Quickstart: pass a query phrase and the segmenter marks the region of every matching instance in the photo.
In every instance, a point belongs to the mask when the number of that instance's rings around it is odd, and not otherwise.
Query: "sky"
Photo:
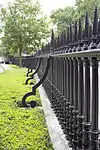
[[[53,11],[52,10],[65,7],[68,6],[73,6],[75,4],[75,0],[39,0],[40,3],[42,7],[42,9],[44,13],[44,14],[51,15],[49,14]],[[7,5],[7,3],[12,1],[14,0],[0,0],[0,5],[3,4],[3,5]]]
[[[48,14],[46,15],[50,14],[51,11],[58,8],[62,8],[68,6],[73,6],[75,4],[75,0],[40,0],[40,4],[41,4],[44,11],[44,13]]]

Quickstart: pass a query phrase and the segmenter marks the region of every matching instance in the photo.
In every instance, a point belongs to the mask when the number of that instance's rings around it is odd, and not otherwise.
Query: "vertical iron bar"
[[[83,128],[84,126],[83,132],[84,130],[83,143],[84,149],[89,148],[90,144],[90,126],[91,128],[90,119],[90,62],[88,58],[84,58],[84,119]]]
[[[83,128],[82,130],[83,119],[84,121],[83,110],[84,106],[83,99],[83,62],[81,58],[78,58],[78,148],[81,149],[82,149],[82,141],[83,135],[82,134],[83,130],[82,132]]]
[[[69,140],[69,119],[70,115],[69,117],[69,112],[70,98],[70,66],[68,57],[66,61],[67,69],[67,96],[66,109],[67,113],[66,120],[66,139]]]
[[[69,121],[69,146],[72,147],[72,143],[73,133],[72,129],[73,121],[73,110],[74,108],[73,103],[74,105],[73,96],[73,61],[70,57],[70,100],[69,113],[70,116]]]
[[[99,150],[98,143],[98,138],[100,131],[98,129],[98,62],[96,57],[94,57],[94,59],[93,57],[91,61],[92,69],[92,115],[91,126],[92,124],[91,131],[91,150]]]
[[[78,145],[77,132],[77,122],[78,108],[78,63],[76,58],[73,58],[73,95],[74,103],[73,118],[73,149],[76,149]]]

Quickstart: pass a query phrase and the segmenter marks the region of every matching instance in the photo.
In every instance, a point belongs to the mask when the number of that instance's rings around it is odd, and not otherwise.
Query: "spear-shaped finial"
[[[66,30],[64,30],[64,44],[65,46],[67,42],[66,37]]]
[[[67,29],[67,44],[69,44],[70,40],[69,30],[69,26]]]
[[[61,45],[61,35],[59,35],[59,48]]]
[[[48,42],[46,45],[46,51],[48,51]]]
[[[95,36],[97,33],[98,20],[98,11],[96,6],[95,9],[94,16],[93,29],[93,35]]]
[[[98,22],[98,33],[100,36],[100,19]]]
[[[82,34],[82,40],[86,39],[85,38],[85,31],[83,29]]]
[[[44,47],[44,44],[42,42],[41,49],[45,48]]]
[[[47,48],[48,46],[48,52],[50,49],[50,43],[48,43]]]
[[[85,23],[85,38],[87,39],[89,35],[89,20],[88,13],[86,11]]]
[[[78,44],[77,47],[76,51],[81,51],[81,46],[82,34],[82,30],[81,19],[79,17],[79,29],[77,35],[78,33],[77,38],[78,43],[76,44]],[[74,49],[74,51],[75,51],[75,50]]]
[[[98,43],[97,48],[99,48],[100,50],[100,19],[98,22],[98,32],[97,41],[97,45]]]
[[[70,25],[70,30],[69,39],[69,43],[72,43],[72,25]]]
[[[58,47],[57,46],[57,42],[55,38],[54,40],[54,48]]]
[[[58,35],[57,40],[57,47],[61,46],[60,45],[60,41],[58,40],[60,40]]]
[[[79,19],[79,29],[78,36],[78,40],[81,41],[82,37],[82,30],[81,19]]]
[[[52,29],[51,40],[51,46],[53,49],[54,45],[54,31]]]
[[[63,44],[63,39],[64,41],[63,36],[63,31],[61,34],[61,47]]]
[[[63,31],[62,34],[62,45],[65,45],[66,38],[65,40],[66,37],[65,36],[65,31]]]
[[[77,21],[75,21],[75,25],[74,34],[74,42],[78,41],[77,40]]]
[[[92,36],[92,26],[90,24],[89,29],[89,40]]]

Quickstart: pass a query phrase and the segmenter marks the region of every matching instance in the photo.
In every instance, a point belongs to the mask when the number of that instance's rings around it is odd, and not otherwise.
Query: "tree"
[[[1,11],[2,28],[3,34],[2,38],[1,38],[3,46],[4,46],[4,54],[7,55],[14,55],[22,57],[21,56],[22,52],[30,53],[32,50],[35,51],[39,49],[41,47],[42,43],[42,39],[46,39],[49,35],[49,29],[47,19],[45,16],[43,16],[41,11],[40,4],[35,0],[34,1],[30,0],[15,0],[13,3],[9,3],[8,7],[6,8],[2,8]],[[21,62],[21,58],[20,60]]]
[[[82,18],[84,19],[85,14],[87,11],[90,19],[90,22],[93,22],[94,14],[95,7],[97,6],[98,8],[99,14],[98,12],[100,18],[100,0],[90,0],[92,1],[88,0],[76,0],[76,4],[75,5],[76,9],[75,16],[77,19]]]
[[[53,24],[57,26],[57,31],[59,35],[64,29],[66,29],[69,25],[69,24],[74,22],[74,17],[73,17],[75,13],[75,11],[74,7],[64,7],[66,8],[59,9],[52,11],[50,18],[51,16],[51,22],[52,20]]]
[[[57,32],[58,34],[62,32],[63,30],[67,29],[67,27],[71,24],[72,24],[77,20],[80,18],[82,19],[82,24],[84,24],[84,21],[86,12],[88,12],[90,23],[93,23],[94,13],[95,8],[97,5],[98,9],[99,13],[98,12],[100,18],[100,0],[76,0],[75,6],[71,7],[67,7],[53,11],[51,14],[51,20],[53,24],[57,26]]]

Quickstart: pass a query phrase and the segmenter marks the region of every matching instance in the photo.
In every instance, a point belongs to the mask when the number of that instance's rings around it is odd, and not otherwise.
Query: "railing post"
[[[83,131],[83,124],[82,126],[84,118],[83,113],[84,106],[83,97],[83,62],[81,58],[78,58],[78,148],[81,150],[82,149],[82,145]]]
[[[73,60],[72,59],[68,60],[70,61],[70,100],[69,113],[70,118],[69,119],[69,146],[72,147],[73,131],[72,129],[73,121],[73,112],[74,108],[73,104],[74,106],[73,95]]]
[[[66,88],[67,92],[67,96],[66,99],[67,97],[66,108],[67,113],[66,120],[66,139],[69,140],[69,117],[70,119],[69,113],[70,99],[70,67],[69,60],[67,57],[66,63],[67,67],[66,65],[67,69],[67,73],[66,71],[67,75],[66,73],[67,83],[67,90]]]
[[[78,63],[76,58],[73,58],[73,95],[74,103],[73,118],[73,149],[77,148],[78,144],[77,135],[77,126],[78,128],[77,123],[78,108]]]
[[[90,144],[90,129],[91,125],[90,120],[90,62],[88,58],[84,58],[83,62],[84,60],[84,118],[83,129],[84,127],[83,131],[84,135],[83,133],[83,143],[84,149],[89,148]]]
[[[98,61],[96,57],[93,57],[91,61],[92,69],[92,115],[91,126],[92,124],[91,129],[91,150],[99,150],[98,139],[98,135],[99,137],[100,131],[98,129]]]

